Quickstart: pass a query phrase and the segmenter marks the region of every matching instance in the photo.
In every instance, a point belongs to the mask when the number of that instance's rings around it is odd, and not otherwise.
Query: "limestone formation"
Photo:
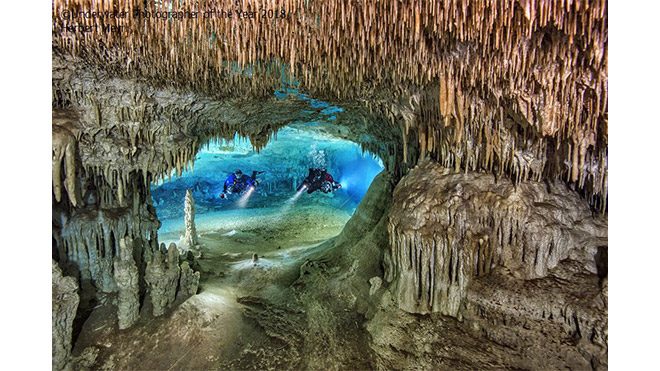
[[[446,315],[459,316],[470,283],[474,278],[487,275],[496,267],[504,267],[521,280],[544,277],[561,261],[572,256],[581,257],[585,271],[597,274],[595,255],[599,246],[607,243],[607,221],[593,217],[591,211],[583,205],[578,195],[561,186],[551,186],[549,192],[545,183],[531,182],[514,185],[507,179],[500,179],[497,183],[492,175],[472,173],[464,175],[454,174],[434,162],[426,162],[419,165],[403,178],[394,192],[394,204],[388,227],[390,238],[390,263],[386,271],[386,279],[392,283],[393,291],[401,309],[415,313],[439,312]]]
[[[155,316],[161,316],[175,301],[197,293],[200,274],[191,269],[192,260],[181,263],[176,245],[159,246],[157,217],[150,192],[152,184],[192,167],[197,151],[211,140],[247,136],[257,152],[283,127],[295,121],[313,122],[316,114],[294,96],[304,93],[346,108],[327,131],[331,135],[351,140],[382,159],[385,169],[340,235],[318,247],[300,268],[301,276],[278,300],[243,299],[249,313],[271,338],[282,340],[298,363],[307,355],[307,368],[446,369],[594,369],[607,368],[607,221],[608,183],[608,1],[467,1],[241,0],[240,8],[252,9],[276,2],[279,18],[268,22],[214,17],[85,17],[81,15],[162,11],[169,2],[58,0],[52,2],[52,138],[53,252],[61,268],[80,278],[81,297],[102,297],[117,293],[119,327],[129,327],[135,320],[140,296],[147,294]],[[77,283],[53,265],[53,369],[65,367],[71,351],[71,326],[78,304]],[[194,223],[194,201],[189,190],[185,199],[185,234],[179,246],[185,251],[198,244]],[[169,4],[175,13],[204,11],[215,2],[182,1]],[[97,22],[122,32],[74,32],[70,29],[93,29]],[[279,353],[259,345],[248,357]],[[302,311],[278,308],[282,303],[302,306]]]
[[[267,22],[242,23],[242,32],[236,32],[234,18],[178,18],[176,28],[154,17],[139,19],[139,27],[131,17],[106,19],[104,25],[124,28],[121,39],[108,31],[73,39],[64,31],[52,34],[55,51],[85,58],[119,74],[204,92],[223,98],[229,96],[267,97],[285,80],[299,80],[314,96],[349,101],[361,101],[399,131],[403,161],[414,165],[415,157],[432,158],[451,168],[475,170],[481,168],[525,180],[546,176],[571,182],[586,192],[593,205],[605,211],[607,194],[608,60],[607,2],[603,0],[575,2],[521,0],[513,2],[469,1],[389,1],[377,2],[288,0],[280,2],[282,12],[275,26]],[[68,1],[60,0],[53,2],[53,30],[61,30],[68,26],[89,26],[89,20],[61,18],[62,12],[83,8],[101,14],[110,6],[103,2]],[[129,12],[144,7],[142,0],[130,0],[116,9]],[[176,9],[180,12],[209,10],[203,6],[184,2]],[[259,8],[259,2],[245,0],[241,5]],[[138,119],[149,113],[138,110]],[[156,10],[157,4],[148,4],[149,10]]]
[[[545,277],[532,280],[521,280],[505,270],[498,270],[488,277],[480,277],[473,280],[465,300],[466,304],[465,318],[486,333],[489,338],[517,346],[542,347],[540,339],[546,334],[545,343],[551,343],[563,338],[572,338],[579,350],[589,354],[602,365],[607,363],[607,332],[608,322],[606,305],[602,298],[597,275],[586,272],[583,263],[567,258],[550,270]]]
[[[145,276],[146,281],[149,286],[150,295],[154,316],[159,316],[165,313],[165,311],[175,300],[180,275],[179,258],[178,250],[175,244],[171,243],[167,249],[163,243],[159,250],[155,251],[152,258],[147,264]]]
[[[77,148],[77,142],[72,129],[71,121],[67,120],[60,120],[55,114],[53,118],[52,137],[53,138],[52,145],[53,152],[52,165],[52,171],[53,193],[54,197],[57,202],[61,201],[62,197],[62,188],[64,188],[72,205],[77,206],[80,202],[80,190],[78,185],[79,181],[76,172],[77,159],[78,155]]]
[[[120,244],[121,235],[132,237],[137,255],[142,260],[143,246],[147,246],[151,242],[144,236],[155,236],[158,228],[158,221],[152,208],[145,204],[131,208],[104,208],[92,209],[88,208],[83,211],[63,210],[55,210],[54,214],[60,214],[62,223],[59,227],[59,232],[55,237],[60,256],[67,261],[76,266],[82,278],[91,281],[98,290],[105,293],[117,292],[117,287],[113,271],[113,261],[121,249]],[[142,263],[137,260],[136,265]]]
[[[198,286],[199,286],[200,272],[196,272],[191,269],[188,261],[184,261],[181,265],[181,271],[179,283],[179,295],[187,297],[197,294]]]
[[[198,245],[197,233],[195,226],[195,206],[194,199],[192,193],[189,188],[186,192],[184,206],[184,213],[185,233],[182,244],[183,250],[191,249]]]
[[[173,174],[181,175],[184,170],[193,168],[193,159],[202,146],[212,139],[232,139],[236,133],[251,138],[256,149],[262,148],[278,129],[296,119],[311,120],[317,117],[312,113],[300,113],[307,103],[294,100],[275,101],[262,99],[247,101],[241,97],[220,101],[200,92],[182,91],[171,88],[160,88],[147,82],[113,75],[110,71],[91,70],[83,64],[74,63],[77,59],[67,55],[53,54],[53,88],[58,101],[54,103],[53,128],[66,128],[77,140],[79,174],[83,173],[95,187],[101,205],[121,204],[127,207],[132,199],[128,194],[137,184],[142,188],[152,181],[168,179]],[[58,133],[53,132],[53,142],[59,144]]]
[[[371,296],[375,294],[380,288],[382,284],[382,279],[379,277],[372,277],[369,281],[370,285],[369,294]]]
[[[123,237],[119,243],[119,255],[114,258],[114,277],[118,288],[117,307],[117,316],[119,329],[125,329],[131,326],[137,321],[139,314],[139,288],[138,284],[139,276],[139,272],[133,257],[133,240],[129,237]]]
[[[62,370],[70,358],[72,346],[72,328],[79,302],[78,285],[75,279],[71,277],[63,276],[61,270],[55,261],[52,261],[52,364],[53,370]]]

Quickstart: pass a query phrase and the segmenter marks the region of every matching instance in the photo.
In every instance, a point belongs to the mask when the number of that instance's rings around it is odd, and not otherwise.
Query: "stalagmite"
[[[186,192],[184,204],[184,214],[185,232],[182,245],[183,250],[191,249],[198,245],[197,234],[195,224],[195,204],[194,199],[192,193],[189,188]]]
[[[115,281],[118,287],[117,308],[117,316],[119,329],[125,329],[131,326],[137,321],[139,313],[139,288],[138,284],[139,276],[139,272],[133,257],[133,240],[129,237],[120,238],[119,245],[119,255],[114,258],[114,275]]]
[[[181,272],[179,284],[179,295],[182,295],[184,297],[188,297],[197,294],[198,286],[199,286],[200,272],[196,272],[191,269],[188,261],[184,261],[181,265]]]
[[[153,307],[153,316],[159,316],[164,314],[166,309],[173,303],[176,297],[176,292],[180,274],[180,269],[178,264],[179,254],[175,244],[170,244],[169,248],[165,248],[165,244],[161,244],[161,248],[155,251],[151,260],[147,262],[147,266],[145,276],[146,281],[149,286],[151,302]]]
[[[52,260],[52,364],[53,370],[59,370],[63,369],[69,360],[71,354],[72,344],[72,337],[73,323],[79,303],[78,286],[76,280],[72,277],[63,276],[62,272],[56,262]]]

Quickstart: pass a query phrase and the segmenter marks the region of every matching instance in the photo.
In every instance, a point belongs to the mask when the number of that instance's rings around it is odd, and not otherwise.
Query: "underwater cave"
[[[151,193],[160,225],[158,232],[159,240],[167,245],[174,243],[183,250],[193,249],[198,256],[197,264],[211,276],[220,275],[245,268],[268,269],[300,260],[305,251],[339,234],[366,192],[374,177],[384,169],[378,157],[363,152],[357,144],[319,132],[316,123],[288,126],[280,131],[257,153],[248,140],[237,135],[231,140],[213,141],[204,145],[194,160],[195,168],[183,171],[181,176],[160,182],[152,187]],[[334,180],[335,190],[310,189],[304,184],[309,175],[309,169],[324,169]],[[243,168],[246,175],[255,172],[255,182],[247,189],[229,194],[224,186],[232,181],[231,175]]]
[[[53,0],[52,55],[52,211],[53,369],[185,370],[190,369],[608,369],[608,172],[607,3],[599,0],[580,3],[548,2],[312,1],[304,0],[191,2],[129,0],[102,2]],[[86,33],[97,21],[104,27]]]

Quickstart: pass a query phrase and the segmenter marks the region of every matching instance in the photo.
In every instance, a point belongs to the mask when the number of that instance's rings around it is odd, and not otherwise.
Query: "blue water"
[[[383,170],[382,162],[371,154],[363,153],[358,144],[326,135],[314,130],[313,125],[282,128],[259,154],[253,150],[249,140],[237,136],[231,141],[216,141],[209,143],[195,156],[194,169],[187,170],[180,176],[151,187],[156,212],[161,220],[183,218],[183,202],[186,190],[191,188],[197,207],[197,215],[212,211],[216,216],[221,210],[252,209],[257,215],[260,209],[266,210],[285,205],[309,205],[320,204],[348,210],[354,209],[364,196],[374,177]],[[251,174],[253,170],[265,172],[257,177],[260,183],[256,190],[244,203],[236,195],[227,200],[219,198],[225,178],[239,168],[246,174]],[[336,181],[342,183],[342,188],[331,194],[317,192],[310,194],[303,193],[294,202],[290,201],[296,193],[296,186],[307,176],[309,167],[325,167],[332,175]],[[330,106],[319,101],[310,100],[310,104],[327,109],[327,115],[338,113],[340,108]]]

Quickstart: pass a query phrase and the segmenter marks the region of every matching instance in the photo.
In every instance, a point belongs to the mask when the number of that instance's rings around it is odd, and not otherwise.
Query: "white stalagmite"
[[[184,204],[184,211],[185,233],[182,245],[182,249],[190,249],[198,245],[198,242],[194,219],[195,217],[195,206],[194,199],[192,193],[189,188],[186,192]]]

